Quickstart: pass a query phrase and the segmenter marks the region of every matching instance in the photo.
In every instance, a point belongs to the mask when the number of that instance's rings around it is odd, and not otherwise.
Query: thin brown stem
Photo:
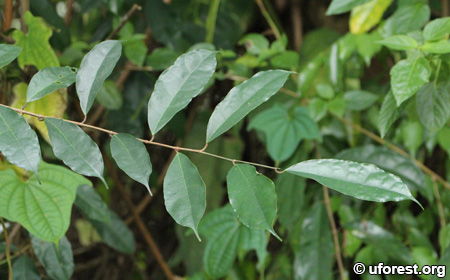
[[[301,6],[300,0],[292,0],[291,19],[293,31],[294,43],[295,50],[297,51],[300,49],[300,45],[302,44],[303,37],[303,33],[302,28],[303,30],[300,4]]]
[[[446,225],[445,214],[441,199],[438,187],[438,185],[435,179],[432,180],[433,185],[434,193],[436,201],[439,217],[441,229],[445,227]]]
[[[3,31],[6,31],[10,29],[11,28],[12,14],[13,4],[13,0],[5,0],[4,9],[5,18],[4,21]]]
[[[276,39],[279,39],[281,36],[280,32],[278,28],[264,5],[263,1],[261,0],[255,0],[262,14],[268,23]]]
[[[106,39],[107,40],[109,40],[115,38],[120,31],[126,23],[136,11],[139,11],[143,8],[137,4],[133,4],[133,5],[127,13],[123,16],[121,20],[117,26],[109,35]]]
[[[21,28],[24,33],[28,32],[28,27],[25,21],[25,15],[28,10],[29,12],[29,0],[20,0],[21,18],[20,17],[21,23]]]
[[[64,24],[69,27],[72,19],[73,11],[73,6],[74,0],[67,0],[66,5],[66,14],[64,16]]]
[[[4,222],[3,218],[0,217],[0,220],[2,227],[4,235],[6,247],[6,256],[8,267],[8,279],[11,280],[13,279],[13,274],[11,260],[10,244],[8,236],[7,229]]]

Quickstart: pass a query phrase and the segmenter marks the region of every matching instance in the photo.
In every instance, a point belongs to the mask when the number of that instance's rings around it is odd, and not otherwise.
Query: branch
[[[67,0],[66,5],[66,14],[64,16],[64,20],[63,18],[64,24],[69,27],[72,19],[73,10],[73,6],[74,0]]]
[[[127,13],[123,16],[121,20],[117,26],[110,34],[105,40],[109,40],[114,38],[116,36],[126,23],[136,11],[139,11],[143,8],[137,4],[133,4],[133,5]]]
[[[10,246],[7,231],[3,218],[0,217],[0,220],[2,227],[4,235],[6,247],[6,257],[8,265],[8,279],[11,280],[13,279],[13,274],[11,261],[11,257]]]
[[[5,0],[4,9],[5,18],[4,21],[3,31],[5,31],[9,30],[11,26],[12,16],[13,0]]]

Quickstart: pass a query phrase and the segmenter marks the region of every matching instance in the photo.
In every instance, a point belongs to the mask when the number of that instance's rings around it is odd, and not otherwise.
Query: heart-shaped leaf
[[[199,174],[196,166],[191,162],[187,156],[181,153],[177,153],[169,167],[166,174],[163,187],[165,204],[167,210],[177,223],[184,226],[192,228],[199,240],[200,240],[197,229],[199,223],[206,209],[206,188],[204,182]]]
[[[103,177],[104,165],[101,153],[96,143],[80,128],[76,125],[60,119],[50,118],[44,118],[48,129],[51,143],[55,155],[60,159],[74,171],[86,176],[93,176],[98,178],[107,186],[106,182]]]
[[[0,68],[2,68],[10,63],[21,53],[22,49],[22,48],[12,45],[4,44],[0,44]]]
[[[76,79],[76,72],[73,68],[69,67],[49,67],[41,70],[32,78],[28,87],[26,98],[28,102],[34,101],[39,99],[61,88],[67,87],[74,83]]]

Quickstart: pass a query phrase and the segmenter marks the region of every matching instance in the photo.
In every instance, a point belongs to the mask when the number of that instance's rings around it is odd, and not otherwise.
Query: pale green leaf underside
[[[70,67],[49,67],[41,70],[32,78],[28,87],[26,96],[27,102],[35,101],[59,89],[68,87],[75,82],[76,78],[76,72]]]
[[[292,72],[280,70],[267,70],[258,73],[248,80],[233,88],[228,94],[223,101],[218,104],[213,113],[209,121],[207,128],[207,136],[206,142],[210,142],[231,128],[242,119],[250,112],[261,104],[266,101],[278,91],[284,84],[289,76]]]
[[[0,106],[0,150],[8,161],[16,165],[21,168],[37,173],[41,157],[39,142],[36,134],[30,127],[24,118],[13,110],[4,106]]]
[[[63,167],[42,163],[39,170],[41,183],[40,185],[35,176],[33,176],[25,183],[19,180],[13,170],[0,171],[0,206],[0,216],[12,221],[20,223],[23,226],[32,234],[43,240],[53,242],[58,240],[63,237],[69,226],[72,206],[75,199],[77,187],[82,184],[90,184],[90,182],[81,176]]]
[[[122,47],[120,42],[115,40],[107,40],[95,46],[90,52],[86,54],[81,63],[81,65],[76,78],[76,87],[82,111],[86,115],[92,106],[95,99],[103,83],[112,72],[121,55]]]
[[[289,167],[286,171],[293,174],[314,180],[330,188],[345,194],[362,200],[366,200],[378,202],[412,200],[420,205],[417,201],[411,194],[408,188],[400,178],[384,171],[372,164],[363,164],[349,161],[330,159],[320,159],[318,160],[310,160],[299,163]]]
[[[156,134],[161,129],[171,120],[174,115],[188,105],[193,98],[200,94],[212,76],[215,70],[217,62],[216,61],[215,52],[204,50],[194,50],[179,57],[174,64],[162,73],[156,82],[154,90],[148,104],[148,123],[152,134]]]
[[[149,178],[152,171],[152,167],[149,155],[144,144],[131,135],[119,133],[112,137],[110,147],[112,156],[118,165],[128,176],[144,185],[146,187],[150,194],[152,194],[149,186]]]
[[[166,209],[178,224],[192,228],[199,240],[200,240],[197,229],[199,223],[206,209],[206,188],[204,183],[198,172],[197,167],[190,161],[188,157],[181,153],[177,153],[169,167],[165,176],[163,190]]]
[[[21,53],[22,49],[23,48],[12,45],[4,44],[0,44],[0,68],[4,67],[10,63]]]
[[[45,123],[48,129],[50,139],[55,155],[74,171],[86,176],[93,176],[99,178],[107,187],[107,185],[103,177],[104,165],[101,153],[96,143],[80,128],[76,125],[60,119],[52,118],[45,118]]]
[[[254,166],[243,164],[236,164],[229,172],[227,176],[227,186],[229,199],[232,206],[236,212],[239,220],[245,225],[250,228],[262,229],[268,231],[281,240],[274,230],[273,227],[277,213],[277,198],[274,183],[268,178],[261,174],[257,173]]]

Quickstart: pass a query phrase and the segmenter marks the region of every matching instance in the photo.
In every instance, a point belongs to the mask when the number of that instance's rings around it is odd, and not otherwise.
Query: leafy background
[[[5,66],[18,56],[10,65],[1,69],[0,103],[20,108],[28,101],[27,111],[52,117],[43,122],[31,116],[24,117],[36,130],[45,164],[39,166],[39,177],[30,174],[39,164],[38,146],[29,146],[31,161],[11,162],[25,169],[15,168],[2,157],[0,168],[2,181],[24,192],[51,193],[63,200],[47,206],[52,214],[59,208],[64,219],[57,233],[39,225],[34,232],[18,211],[1,216],[20,223],[7,222],[15,279],[163,279],[173,274],[195,279],[321,279],[358,278],[351,269],[354,262],[398,264],[448,264],[450,260],[450,227],[448,223],[449,185],[445,179],[449,170],[450,134],[449,119],[450,23],[448,2],[435,0],[349,0],[319,1],[294,0],[134,1],[121,0],[67,1],[15,1],[11,13],[3,10],[3,43],[8,43],[10,59],[1,54],[0,65]],[[239,160],[245,160],[290,169],[282,174],[257,167],[265,175],[257,175],[252,168],[193,153],[177,153],[175,160],[192,161],[206,185],[206,205],[197,204],[196,216],[205,215],[201,221],[175,221],[194,230],[177,225],[170,216],[176,207],[162,187],[166,171],[173,179],[185,165],[171,165],[173,151],[155,146],[139,146],[127,134],[149,140],[152,130],[158,142],[198,149],[209,141],[208,152]],[[421,205],[407,201],[382,203],[358,200],[351,196],[376,201],[386,201],[378,192],[355,193],[347,190],[348,184],[340,183],[332,188],[349,196],[330,190],[329,202],[320,184],[287,173],[299,174],[328,185],[326,175],[342,161],[328,160],[312,175],[307,161],[318,157],[341,159],[373,164],[400,177]],[[149,118],[150,130],[147,123],[147,104],[153,93],[165,90],[156,81],[179,56],[195,48],[208,75],[195,79],[202,89],[189,92],[190,98],[182,101],[186,109],[163,116]],[[248,106],[256,108],[243,120],[230,121],[222,126],[207,124],[212,112],[232,88],[235,95],[246,93],[239,85],[259,71],[261,76],[277,73],[284,86],[260,107],[256,101]],[[249,221],[235,214],[227,199],[241,206],[239,189],[227,188],[225,182],[239,181],[240,173],[269,189],[276,190],[277,202],[269,204],[263,217],[251,212]],[[99,89],[94,81],[85,90],[77,77],[95,80],[81,71],[89,62],[89,50],[108,49],[104,64],[98,64],[99,77],[106,80]],[[105,172],[86,163],[75,169],[70,161],[63,161],[75,171],[93,177],[90,181],[61,166],[64,155],[83,149],[93,159],[104,161]],[[87,147],[76,141],[86,135],[76,126],[56,119],[83,120],[89,111],[86,123],[121,133],[112,137],[94,130],[84,130],[94,141]],[[151,162],[144,158],[131,171],[119,165],[128,153],[120,148],[134,146],[149,151]],[[65,74],[50,88],[38,88],[52,72]],[[407,276],[376,276],[362,275],[361,279],[414,279]],[[5,202],[12,200],[7,189],[1,189],[0,211],[4,212]],[[72,150],[51,150],[55,142],[67,142]],[[3,253],[0,268],[1,277],[7,279],[8,267]],[[150,177],[132,171],[143,166],[152,169]],[[265,200],[274,202],[272,191],[258,193]],[[53,183],[51,190],[39,189],[39,181]],[[332,211],[337,232],[330,225],[327,204]],[[337,237],[341,252],[337,259],[333,237]],[[354,174],[350,173],[335,174],[344,182]],[[55,243],[43,241],[63,235],[67,235]],[[394,199],[412,198],[408,191]],[[217,66],[212,60],[213,55],[208,51],[216,51]],[[27,125],[16,116],[17,127]],[[380,172],[370,167],[359,172]],[[94,101],[90,91],[100,92]],[[71,67],[80,68],[76,78]],[[35,134],[24,135],[35,142]],[[240,188],[251,192],[251,184]],[[26,205],[38,207],[31,199]],[[9,113],[0,107],[1,116]],[[7,18],[12,14],[11,29]],[[239,112],[228,112],[237,118]],[[277,216],[269,216],[277,209]],[[202,186],[196,192],[203,194]]]

